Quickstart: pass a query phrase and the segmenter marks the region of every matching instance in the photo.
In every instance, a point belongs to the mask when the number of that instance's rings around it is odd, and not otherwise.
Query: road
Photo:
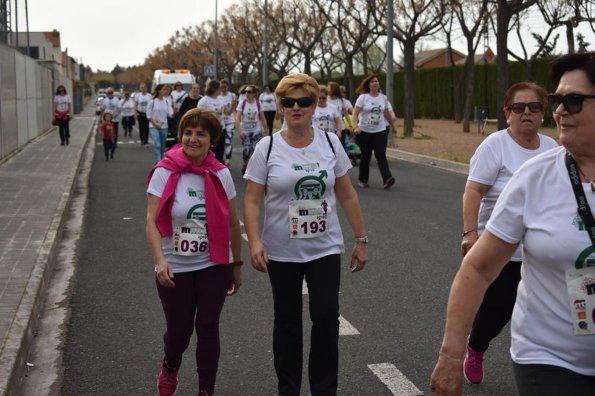
[[[447,297],[452,279],[460,263],[461,198],[466,176],[426,166],[397,161],[390,164],[397,181],[392,190],[384,191],[373,160],[369,189],[358,190],[369,235],[369,263],[364,272],[353,274],[348,271],[348,255],[344,255],[342,279],[339,395],[410,395],[429,394],[429,378],[435,362],[442,335]],[[140,147],[136,129],[134,139],[122,138],[113,161],[105,162],[101,145],[98,139],[91,169],[85,213],[75,257],[75,274],[69,289],[69,315],[64,328],[62,373],[52,389],[59,395],[153,395],[162,352],[163,316],[154,283],[153,263],[144,236],[146,201],[146,176],[152,164],[152,149]],[[277,393],[272,358],[272,300],[268,277],[252,269],[249,264],[247,244],[243,242],[243,285],[239,293],[227,300],[221,319],[222,349],[217,387],[217,395],[273,395]],[[464,395],[516,395],[508,349],[510,340],[508,326],[493,343],[486,357],[486,381],[480,386],[465,385]],[[195,394],[197,385],[194,358],[195,345],[192,341],[180,369],[178,395]],[[239,172],[241,153],[237,147],[231,165],[240,204],[246,185]],[[342,221],[347,247],[351,246],[351,233],[343,217]],[[303,396],[308,394],[307,371],[304,367]],[[355,168],[350,173],[355,185],[357,173]],[[308,300],[305,288],[304,305]],[[306,324],[304,334],[310,334]]]

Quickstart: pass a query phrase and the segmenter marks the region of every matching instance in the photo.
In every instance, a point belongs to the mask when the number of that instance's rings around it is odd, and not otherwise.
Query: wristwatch
[[[369,241],[368,236],[364,236],[362,237],[358,237],[354,238],[355,242],[358,243],[368,244]]]

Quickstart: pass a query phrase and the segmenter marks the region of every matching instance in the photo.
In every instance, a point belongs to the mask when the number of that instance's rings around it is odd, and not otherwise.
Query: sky
[[[70,56],[95,70],[111,71],[115,65],[126,66],[140,65],[154,49],[163,46],[179,29],[215,19],[216,2],[219,17],[223,10],[239,0],[66,0],[28,0],[29,31],[50,31],[57,29],[60,33],[63,52],[67,47]],[[17,0],[18,31],[26,31],[25,0]],[[9,0],[12,7],[12,30],[16,31],[14,0]]]
[[[216,4],[219,17],[231,5],[243,0],[62,0],[28,0],[29,31],[46,31],[59,30],[61,38],[62,50],[68,49],[68,54],[79,62],[89,66],[94,70],[110,71],[117,65],[124,67],[140,65],[153,50],[164,45],[179,29],[215,19]],[[18,31],[26,31],[25,0],[16,0],[18,7]],[[528,16],[528,26],[537,31],[543,32],[548,28],[538,15]],[[595,34],[585,26],[581,30],[591,44],[589,50],[595,50]],[[445,47],[444,43],[424,39],[422,44],[425,49]],[[562,53],[567,51],[564,32],[558,29],[561,37],[558,42],[558,51]],[[509,45],[513,51],[520,53],[520,48],[512,34],[509,38]],[[452,44],[454,48],[466,54],[466,43],[460,40]],[[14,0],[8,0],[12,6],[12,29],[16,31]],[[488,44],[495,53],[496,47],[495,38],[492,34],[489,38]],[[395,42],[395,60],[400,57],[399,44]],[[535,50],[530,43],[528,50]],[[483,49],[483,44],[478,48],[478,52]]]

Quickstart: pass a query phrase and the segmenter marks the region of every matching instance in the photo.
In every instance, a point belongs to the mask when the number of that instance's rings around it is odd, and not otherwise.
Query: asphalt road
[[[461,198],[466,176],[430,167],[402,162],[391,162],[391,168],[398,181],[390,191],[383,191],[379,174],[373,162],[369,189],[358,190],[370,239],[368,267],[362,272],[353,275],[348,269],[348,255],[344,255],[340,303],[343,329],[340,341],[339,395],[404,395],[429,394],[429,378],[435,362],[442,335],[447,297],[452,279],[460,263]],[[145,240],[146,176],[152,164],[152,148],[141,148],[136,129],[134,142],[122,137],[114,161],[105,162],[99,139],[92,165],[81,239],[78,243],[75,278],[70,291],[70,315],[66,324],[61,395],[155,395],[156,376],[160,368],[164,320],[154,283],[153,263]],[[217,395],[273,395],[277,393],[272,357],[272,300],[268,277],[252,269],[249,264],[247,244],[243,243],[243,285],[239,293],[227,300],[221,319],[222,349],[217,387]],[[480,386],[466,385],[464,393],[470,395],[516,395],[508,351],[509,337],[507,329],[494,341],[486,357],[486,381]],[[197,384],[194,357],[195,345],[193,340],[185,355],[180,374],[179,395],[196,394]],[[236,148],[231,166],[240,204],[244,195],[245,183],[239,174],[241,154]],[[347,247],[351,247],[351,231],[342,219]],[[303,396],[308,394],[307,371],[304,367]],[[358,173],[355,168],[350,173],[354,184]],[[306,353],[309,330],[305,325]],[[307,294],[304,301],[306,313]]]

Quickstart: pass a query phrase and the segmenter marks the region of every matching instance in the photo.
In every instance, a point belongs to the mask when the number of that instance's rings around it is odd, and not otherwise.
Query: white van
[[[192,86],[196,81],[194,76],[190,70],[184,69],[159,69],[154,71],[154,75],[152,89],[153,91],[158,84],[168,84],[173,88],[174,83],[181,82],[185,91],[189,92]]]

